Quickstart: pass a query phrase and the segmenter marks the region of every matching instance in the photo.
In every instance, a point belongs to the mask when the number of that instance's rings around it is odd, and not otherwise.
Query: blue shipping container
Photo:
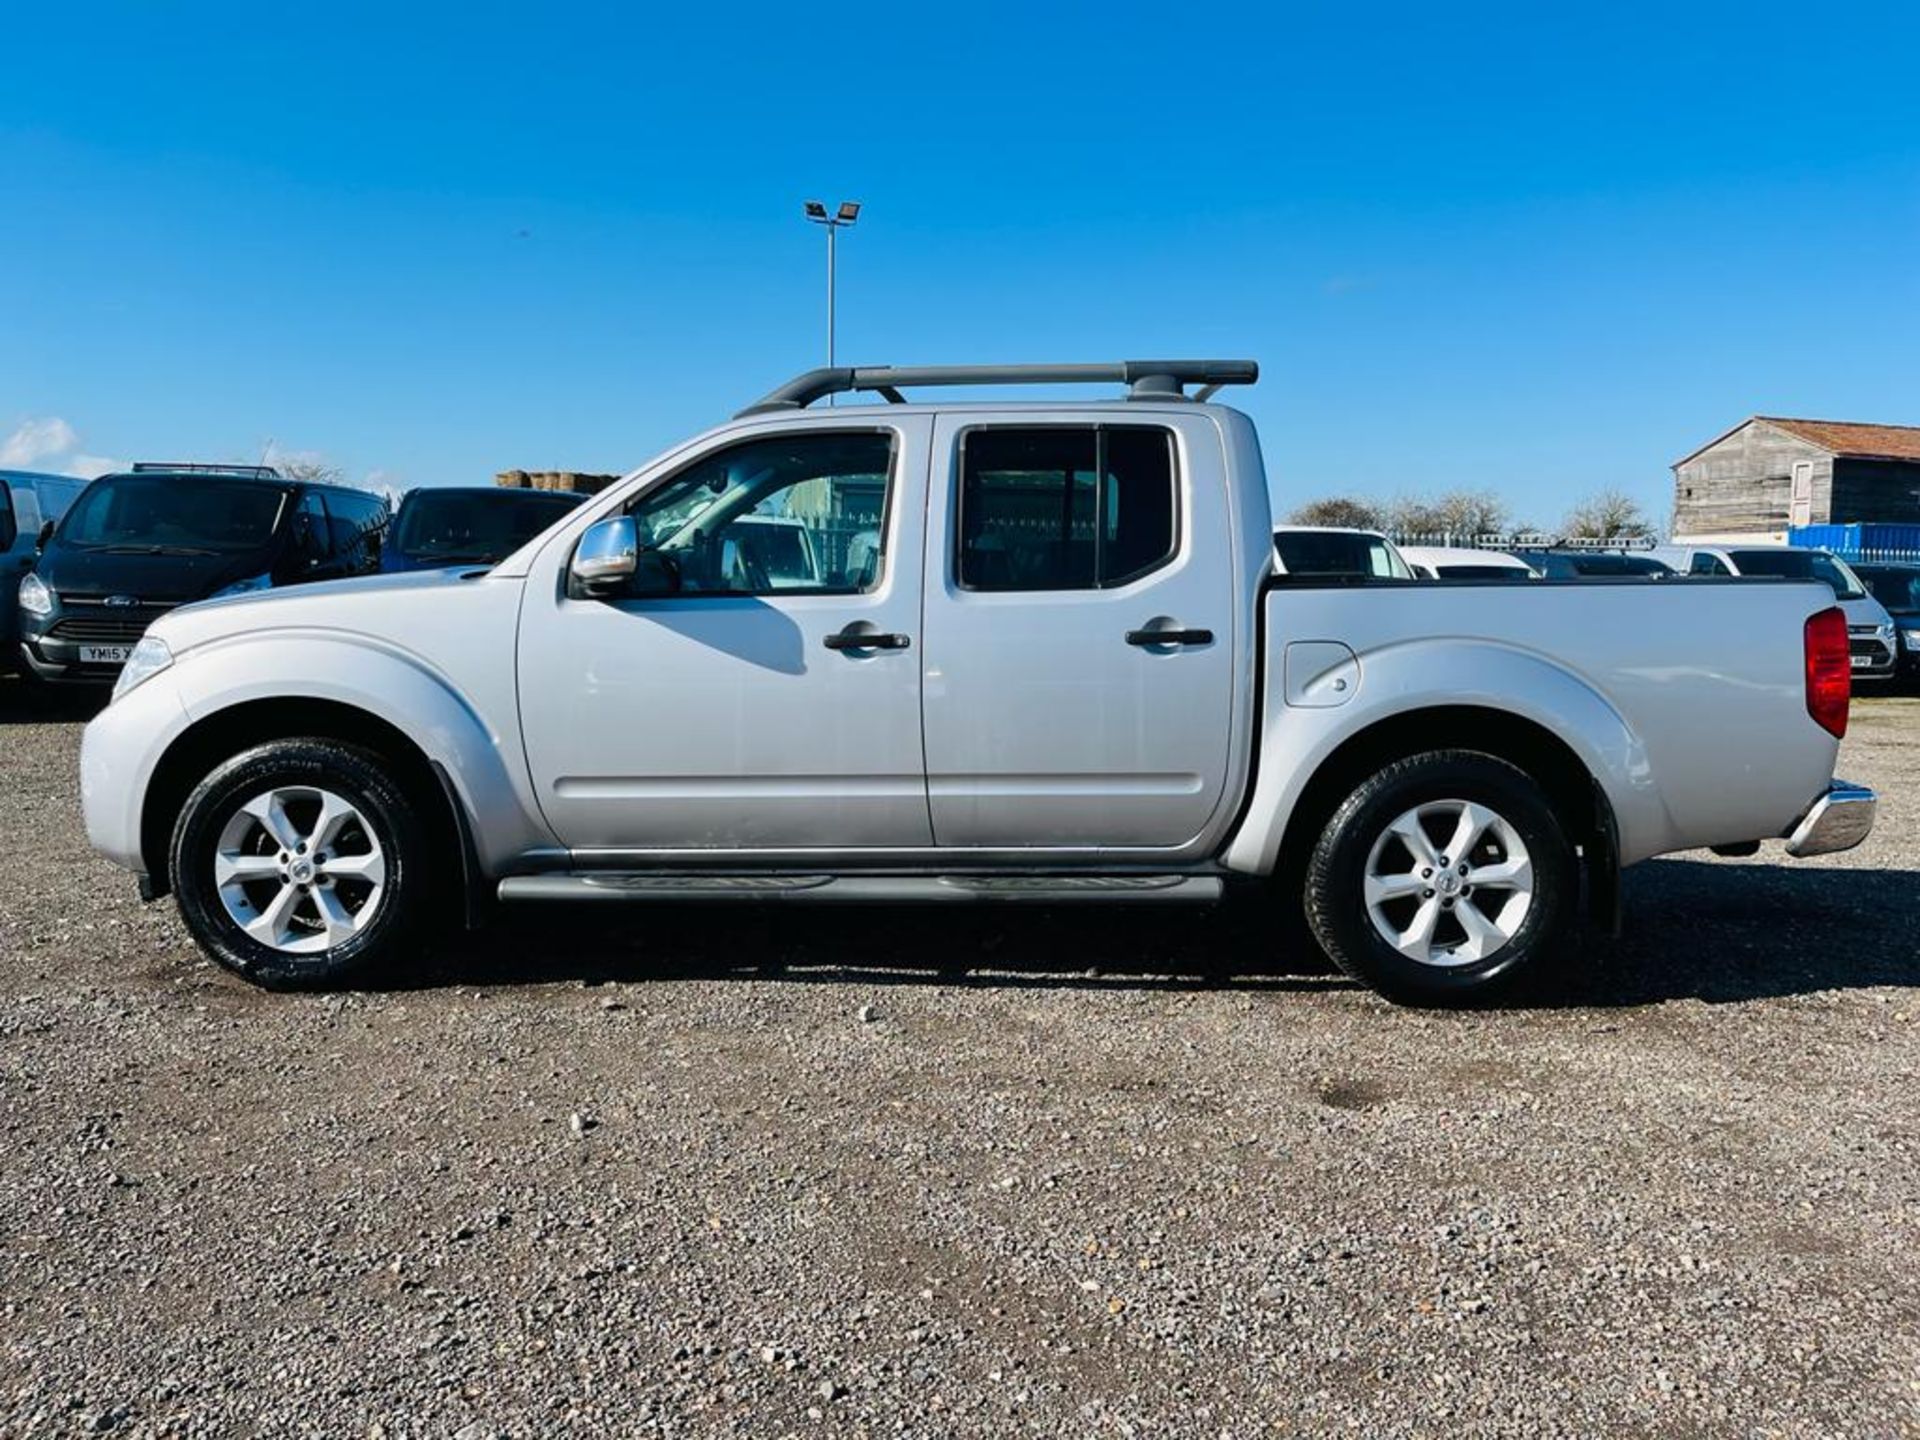
[[[1789,543],[1798,546],[1826,548],[1845,558],[1855,559],[1871,555],[1920,555],[1920,525],[1890,523],[1854,522],[1841,524],[1822,524],[1796,527],[1789,531]]]

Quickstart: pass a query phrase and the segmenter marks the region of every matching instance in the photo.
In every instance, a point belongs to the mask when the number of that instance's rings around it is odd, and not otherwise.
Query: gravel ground
[[[257,993],[199,959],[169,906],[140,907],[129,880],[87,851],[73,798],[77,723],[0,724],[0,1433],[325,1436],[746,1435],[1838,1435],[1920,1435],[1920,1179],[1920,872],[1920,700],[1860,704],[1842,771],[1877,785],[1887,803],[1867,847],[1820,863],[1668,859],[1629,873],[1627,938],[1594,945],[1560,1003],[1473,1015],[1396,1011],[1299,956],[1271,956],[1248,915],[624,912],[613,921],[538,913],[452,947],[381,990],[312,998]]]

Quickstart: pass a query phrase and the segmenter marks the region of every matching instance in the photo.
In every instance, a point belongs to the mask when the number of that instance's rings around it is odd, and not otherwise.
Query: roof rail
[[[270,465],[258,465],[184,462],[135,462],[131,467],[131,473],[173,473],[219,475],[269,479],[281,478],[279,470]]]
[[[1223,385],[1255,383],[1259,374],[1257,362],[1250,360],[1138,360],[1101,363],[896,367],[826,367],[804,372],[738,413],[738,417],[804,408],[826,395],[856,391],[876,392],[891,403],[905,403],[901,389],[926,386],[1030,385],[1117,382],[1129,385],[1128,400],[1206,400]],[[1203,387],[1189,398],[1186,385]]]

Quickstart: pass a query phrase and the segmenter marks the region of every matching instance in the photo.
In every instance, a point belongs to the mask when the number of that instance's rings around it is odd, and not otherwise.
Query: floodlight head
[[[824,221],[828,218],[826,207],[822,202],[815,200],[809,200],[804,203],[805,214],[807,219]]]
[[[850,224],[856,221],[861,207],[859,202],[842,202],[838,208],[837,218],[840,222]]]

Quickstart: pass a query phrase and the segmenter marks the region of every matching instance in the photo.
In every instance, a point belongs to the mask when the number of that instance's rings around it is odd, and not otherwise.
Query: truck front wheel
[[[419,911],[425,887],[423,833],[415,810],[376,754],[332,739],[302,738],[259,744],[216,767],[190,794],[175,824],[170,850],[170,880],[184,921],[202,947],[220,963],[259,985],[277,989],[324,987],[395,953]]]
[[[1450,749],[1420,754],[1392,763],[1370,777],[1335,811],[1314,849],[1306,880],[1305,908],[1316,939],[1343,972],[1394,1000],[1414,1004],[1458,1004],[1494,999],[1567,945],[1579,885],[1574,848],[1540,785],[1525,772],[1491,755]]]

